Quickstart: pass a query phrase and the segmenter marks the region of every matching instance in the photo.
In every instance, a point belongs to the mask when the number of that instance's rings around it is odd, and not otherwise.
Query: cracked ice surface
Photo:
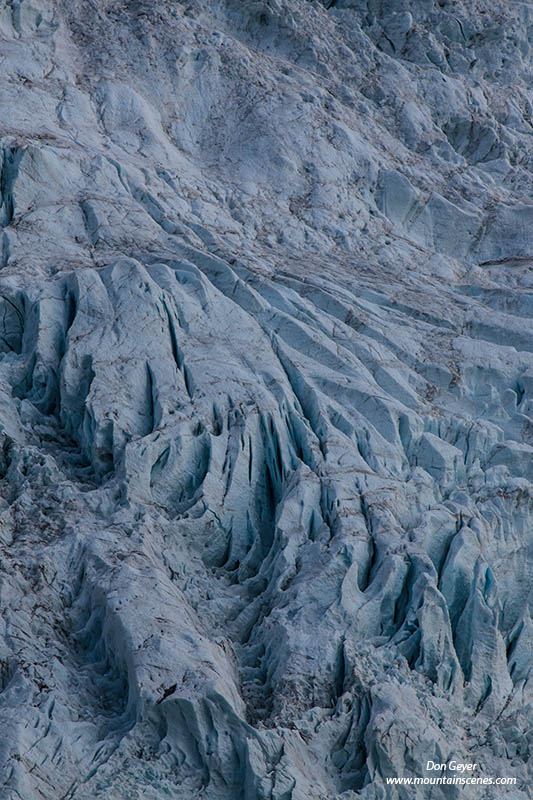
[[[387,787],[387,776],[421,776],[427,760],[477,762],[479,775],[516,777],[516,786],[483,788],[484,798],[523,800],[531,795],[531,750],[533,393],[532,6],[491,0],[336,0],[251,0],[145,1],[13,0],[0,6],[1,99],[0,313],[0,780],[5,800],[162,800],[288,800],[457,798],[457,787]],[[465,787],[460,797],[479,798],[479,787]]]

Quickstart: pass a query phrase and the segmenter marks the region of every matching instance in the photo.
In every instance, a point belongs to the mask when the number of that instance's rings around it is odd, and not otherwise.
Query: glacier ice
[[[514,785],[483,787],[484,799],[531,797],[533,440],[532,6],[491,0],[163,0],[12,0],[0,7],[1,56],[0,279],[0,796],[9,800],[162,800],[328,800],[480,797],[478,786],[391,786],[394,776],[426,777],[426,762],[477,762],[477,776],[516,778]]]

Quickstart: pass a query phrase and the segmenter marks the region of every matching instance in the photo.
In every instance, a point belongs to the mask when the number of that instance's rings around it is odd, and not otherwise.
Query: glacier
[[[533,507],[533,4],[476,0],[7,0],[0,5],[0,309],[0,798],[7,800],[189,800],[434,800],[532,797]],[[392,785],[391,777],[427,777],[427,761],[477,763],[476,776],[513,779],[510,785]]]

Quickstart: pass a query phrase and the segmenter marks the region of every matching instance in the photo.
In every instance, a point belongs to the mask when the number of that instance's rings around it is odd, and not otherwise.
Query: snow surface
[[[0,4],[0,294],[0,795],[3,800],[333,800],[430,800],[531,798],[533,483],[533,5],[509,0],[190,0],[12,0]],[[452,759],[479,764],[476,776],[517,777],[511,787],[386,786],[387,776],[426,776],[424,764]]]

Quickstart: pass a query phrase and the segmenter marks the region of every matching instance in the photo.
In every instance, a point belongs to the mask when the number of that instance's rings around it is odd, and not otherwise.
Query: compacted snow
[[[158,0],[12,0],[0,4],[0,189],[0,795],[3,800],[331,800],[490,799],[531,797],[533,513],[533,5],[509,0]],[[514,786],[387,785],[387,778],[452,775],[426,768],[427,762],[477,764],[470,776],[516,778]]]

